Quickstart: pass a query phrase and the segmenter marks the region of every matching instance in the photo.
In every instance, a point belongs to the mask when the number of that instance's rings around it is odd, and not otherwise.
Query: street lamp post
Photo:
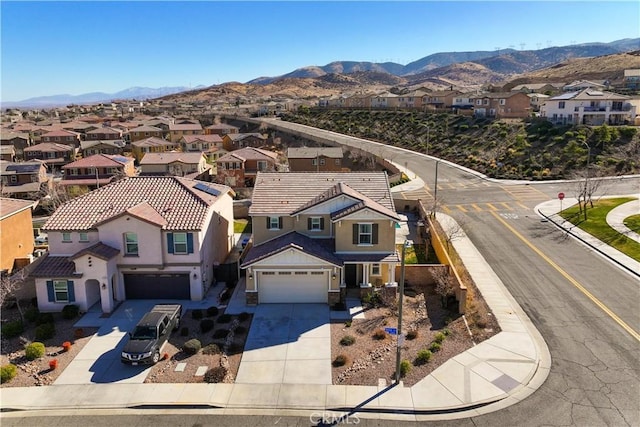
[[[588,155],[586,165],[585,187],[584,190],[584,219],[586,222],[587,218],[587,198],[589,190],[589,177],[590,171],[589,173],[590,151],[590,147],[586,141],[582,141],[582,143],[586,146],[588,151]]]
[[[407,248],[412,246],[412,242],[409,240],[405,240],[402,247],[401,254],[401,270],[399,290],[398,320],[397,335],[396,369],[395,378],[396,384],[399,384],[400,378],[401,354],[401,345],[403,341],[402,328],[403,303],[405,275],[405,252]]]

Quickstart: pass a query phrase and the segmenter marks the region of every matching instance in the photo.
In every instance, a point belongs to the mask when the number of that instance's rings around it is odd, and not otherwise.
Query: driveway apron
[[[331,365],[330,314],[328,305],[322,304],[264,304],[256,307],[253,319],[235,383],[256,384],[332,384]]]

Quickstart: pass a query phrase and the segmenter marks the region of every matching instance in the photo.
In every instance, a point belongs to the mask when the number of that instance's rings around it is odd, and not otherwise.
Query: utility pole
[[[582,141],[582,143],[586,146],[588,151],[588,155],[586,165],[585,187],[584,190],[584,219],[586,222],[587,218],[587,199],[589,191],[589,177],[590,171],[589,173],[590,151],[590,147],[586,141]]]
[[[438,181],[438,170],[439,162],[440,161],[436,160],[435,171],[434,193],[433,217],[435,217],[437,208],[437,201]]]

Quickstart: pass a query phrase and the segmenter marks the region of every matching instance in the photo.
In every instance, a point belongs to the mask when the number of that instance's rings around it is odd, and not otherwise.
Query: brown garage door
[[[126,299],[190,299],[190,282],[188,274],[124,274]]]

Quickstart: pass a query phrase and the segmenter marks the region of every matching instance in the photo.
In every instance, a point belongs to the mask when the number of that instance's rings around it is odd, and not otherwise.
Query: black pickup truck
[[[144,315],[135,328],[129,335],[121,354],[121,362],[127,364],[133,365],[144,364],[155,364],[160,360],[162,348],[167,341],[172,331],[177,329],[182,315],[182,306],[179,304],[162,304],[154,306],[152,310]]]

